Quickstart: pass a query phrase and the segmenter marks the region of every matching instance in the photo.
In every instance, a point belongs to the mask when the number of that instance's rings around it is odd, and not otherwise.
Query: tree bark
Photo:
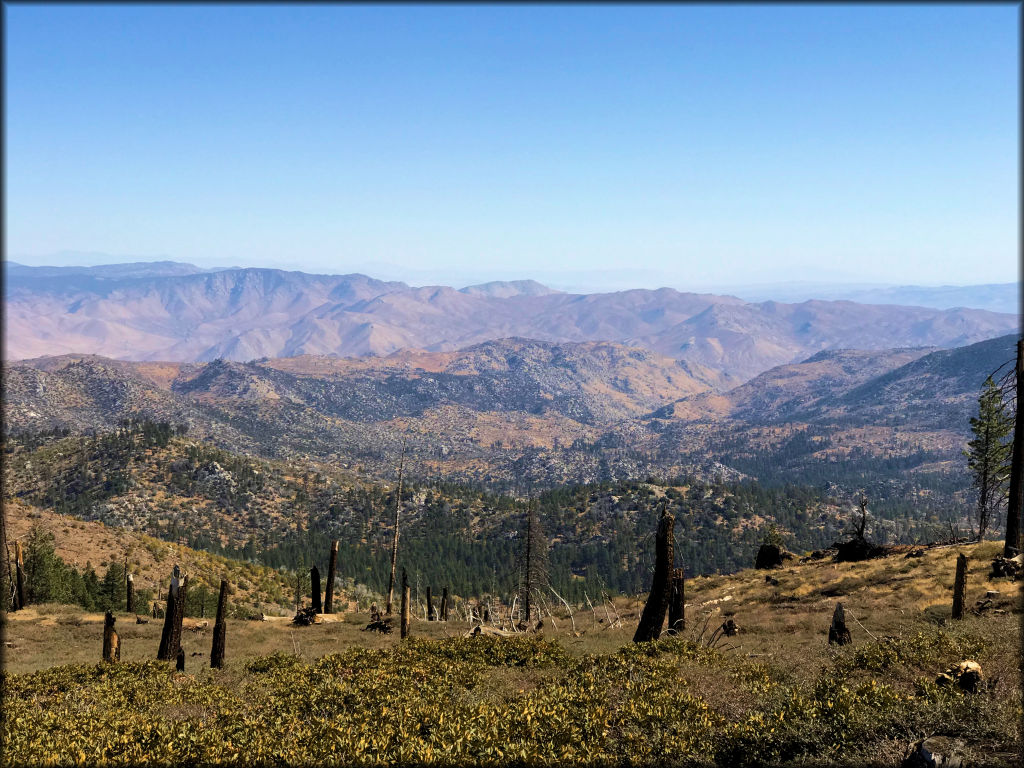
[[[444,587],[443,589],[440,607],[440,620],[446,622],[448,621],[449,602],[448,588]]]
[[[333,613],[333,606],[334,586],[336,571],[337,558],[339,547],[339,541],[333,540],[331,547],[327,577],[327,582],[325,586],[324,607],[324,613],[329,614]]]
[[[403,567],[402,580],[401,613],[400,618],[400,637],[404,639],[409,636],[410,620],[410,588],[405,570]]]
[[[126,576],[126,612],[133,613],[135,609],[134,579],[132,574],[128,573]]]
[[[968,559],[967,555],[961,554],[957,557],[952,609],[952,619],[959,620],[963,618],[964,608],[966,601],[966,590]]]
[[[426,586],[426,597],[427,619],[429,621],[435,621],[436,617],[435,616],[432,599],[431,586]]]
[[[1022,514],[1024,514],[1024,339],[1017,341],[1016,374],[1016,408],[1011,459],[1010,485],[1007,507],[1006,532],[1003,557],[1010,558],[1019,553],[1021,546],[1020,535]]]
[[[115,618],[110,610],[106,610],[104,619],[103,650],[102,648],[103,661],[111,663],[116,662],[120,660],[120,650],[119,637],[115,629]]]
[[[395,520],[392,553],[391,557],[388,593],[385,609],[385,614],[389,616],[392,612],[393,598],[393,591],[396,572],[399,532],[399,523],[400,513],[405,450],[406,446],[405,440],[403,440],[399,469],[398,483],[395,512]]]
[[[321,598],[321,591],[320,576],[318,568],[314,565],[310,570],[311,586],[311,596],[312,608],[315,613],[319,614],[323,613]]]
[[[671,598],[669,606],[669,628],[679,634],[685,629],[685,574],[683,568],[675,568],[673,574],[671,588]]]
[[[656,537],[656,560],[651,590],[641,616],[634,638],[634,642],[654,641],[660,637],[670,599],[670,575],[672,570],[674,555],[674,516],[663,510],[658,526]]]
[[[221,579],[220,589],[210,657],[210,664],[212,668],[222,668],[224,663],[226,635],[226,606],[228,587],[228,580]]]

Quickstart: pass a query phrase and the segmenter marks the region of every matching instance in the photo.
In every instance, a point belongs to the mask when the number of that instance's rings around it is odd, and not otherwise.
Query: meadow
[[[229,621],[226,668],[209,669],[209,630],[183,633],[186,672],[154,660],[160,621],[135,625],[133,615],[118,618],[123,650],[120,664],[100,664],[101,617],[64,606],[37,606],[7,616],[3,735],[8,762],[15,764],[276,764],[620,764],[739,765],[779,764],[898,765],[914,740],[937,735],[973,766],[1013,763],[1020,746],[1020,593],[1015,584],[987,580],[986,568],[998,545],[985,543],[857,563],[807,562],[770,572],[778,584],[766,582],[764,570],[693,579],[687,585],[687,629],[678,636],[638,645],[631,642],[641,601],[620,597],[611,605],[546,616],[541,630],[513,637],[466,637],[468,623],[413,621],[410,639],[364,631],[365,613],[338,614],[321,624],[298,628],[285,620]],[[948,619],[955,557],[960,550],[972,555],[967,597],[972,606],[990,590],[1002,593],[986,609],[955,622]],[[985,682],[977,694],[936,683],[938,674],[968,658],[981,664]],[[826,644],[827,627],[837,599],[846,606],[854,643],[841,647]],[[739,634],[709,648],[710,632],[728,616],[740,624]]]

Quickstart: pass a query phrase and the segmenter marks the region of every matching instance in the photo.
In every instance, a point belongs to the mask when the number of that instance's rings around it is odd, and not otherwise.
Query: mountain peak
[[[459,289],[461,293],[478,296],[486,296],[492,298],[509,298],[517,296],[542,296],[562,292],[551,289],[536,281],[528,279],[526,280],[504,281],[493,281],[469,286]]]

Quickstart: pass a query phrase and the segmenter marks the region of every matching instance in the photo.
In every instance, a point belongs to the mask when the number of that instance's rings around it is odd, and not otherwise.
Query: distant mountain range
[[[870,304],[888,304],[929,307],[939,309],[966,308],[983,309],[995,312],[1018,313],[1020,309],[1020,283],[987,284],[964,286],[937,286],[845,285],[822,283],[795,283],[738,287],[729,291],[749,301],[773,300],[791,302],[804,301],[810,299],[833,300],[846,300]]]
[[[30,267],[6,263],[6,357],[11,360],[69,353],[86,353],[127,360],[209,361],[220,358],[237,361],[305,355],[378,356],[408,348],[442,353],[512,336],[554,343],[613,342],[648,350],[731,379],[746,380],[774,366],[796,362],[824,350],[847,348],[873,350],[903,347],[956,347],[1015,331],[1017,315],[974,309],[946,309],[813,300],[792,304],[769,301],[754,303],[730,296],[681,292],[667,288],[594,294],[563,294],[532,281],[495,282],[458,289],[442,286],[415,287],[358,275],[321,275],[252,268],[209,271],[171,261],[91,267]]]
[[[1015,334],[955,349],[829,350],[798,363],[775,367],[738,386],[712,371],[643,350],[604,343],[556,344],[519,339],[489,342],[451,353],[402,352],[387,357],[356,360],[311,356],[244,363],[220,360],[207,363],[126,362],[76,354],[8,365],[4,378],[5,429],[21,432],[66,427],[75,432],[106,429],[129,416],[190,424],[190,434],[232,450],[282,458],[328,461],[387,475],[404,437],[417,473],[508,484],[524,479],[549,484],[699,472],[728,476],[785,477],[817,483],[821,477],[858,483],[861,474],[880,483],[923,473],[960,487],[966,472],[961,454],[984,377],[1014,359]]]

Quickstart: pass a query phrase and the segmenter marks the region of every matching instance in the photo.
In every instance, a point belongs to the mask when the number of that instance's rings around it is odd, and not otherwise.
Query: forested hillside
[[[325,573],[329,540],[340,541],[339,575],[381,593],[386,587],[397,487],[323,464],[276,462],[237,455],[189,438],[181,427],[144,421],[123,423],[116,431],[98,435],[31,434],[9,438],[5,445],[5,493],[22,504],[155,536],[216,554],[302,573],[315,563]],[[443,482],[413,475],[403,484],[400,562],[420,588],[449,586],[458,595],[507,597],[515,590],[515,557],[529,495],[537,498],[543,531],[550,543],[551,584],[567,598],[582,601],[587,594],[645,592],[654,560],[652,534],[662,508],[674,513],[681,560],[691,574],[730,572],[750,565],[758,545],[775,525],[789,546],[801,552],[824,547],[843,535],[854,498],[837,486],[766,485],[750,480],[732,481],[679,478],[592,484],[531,491],[523,486],[516,495],[496,493],[481,486]],[[941,536],[952,522],[963,526],[959,509],[923,495],[910,504],[902,493],[872,499],[871,510],[877,521],[871,534],[881,543],[908,542]]]

